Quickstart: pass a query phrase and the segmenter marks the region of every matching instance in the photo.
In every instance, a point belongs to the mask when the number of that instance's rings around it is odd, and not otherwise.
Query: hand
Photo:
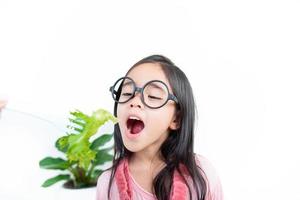
[[[3,100],[0,100],[0,113],[2,109],[6,106],[7,102]]]

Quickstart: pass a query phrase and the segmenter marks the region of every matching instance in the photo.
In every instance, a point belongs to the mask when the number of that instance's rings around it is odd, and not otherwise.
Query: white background
[[[8,108],[30,113],[52,121],[55,125],[7,109],[3,110],[0,122],[0,154],[1,164],[0,199],[67,199],[66,195],[74,199],[94,199],[94,188],[86,196],[82,190],[81,195],[60,189],[60,185],[47,189],[39,187],[44,180],[57,174],[38,168],[38,161],[48,155],[55,156],[57,153],[53,145],[57,137],[63,135],[63,131],[69,111],[76,108],[88,113],[101,107],[113,112],[113,104],[108,89],[116,79],[125,74],[129,67],[141,58],[153,54],[162,54],[172,59],[187,75],[192,85],[198,107],[198,124],[196,134],[195,151],[207,157],[215,167],[222,181],[225,196],[227,200],[268,199],[300,199],[300,150],[299,145],[300,123],[300,81],[299,77],[300,33],[300,2],[295,0],[275,1],[258,0],[246,1],[142,1],[91,1],[75,0],[29,1],[0,0],[0,97],[9,100]]]

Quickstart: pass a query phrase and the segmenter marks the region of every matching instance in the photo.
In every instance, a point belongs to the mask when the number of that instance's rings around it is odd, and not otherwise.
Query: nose
[[[137,91],[136,92],[134,96],[130,101],[130,107],[137,107],[141,108],[143,107],[142,98],[141,100],[142,96],[141,92]]]

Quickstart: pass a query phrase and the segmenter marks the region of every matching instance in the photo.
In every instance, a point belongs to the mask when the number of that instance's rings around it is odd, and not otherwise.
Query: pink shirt
[[[210,162],[204,157],[200,155],[197,155],[198,160],[200,161],[200,165],[203,170],[206,174],[207,178],[208,188],[207,196],[206,200],[223,200],[223,195],[221,183],[219,178],[214,168]],[[96,196],[96,200],[107,200],[107,195],[111,170],[102,173],[100,177],[98,178]],[[134,179],[132,175],[131,175],[129,170],[130,179],[132,187],[133,193],[133,200],[157,200],[155,196],[142,188]],[[113,180],[111,190],[111,200],[119,200],[119,192],[115,180]],[[195,199],[197,193],[193,187],[192,192]]]

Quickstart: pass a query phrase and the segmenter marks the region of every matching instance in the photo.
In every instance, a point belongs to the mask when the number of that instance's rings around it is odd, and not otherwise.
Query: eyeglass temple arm
[[[178,101],[176,97],[177,96],[172,95],[174,94],[169,94],[169,98],[177,103],[178,103]]]
[[[109,91],[113,93],[113,94],[117,94],[116,90],[115,92],[114,90],[114,86],[111,86],[109,89]]]

